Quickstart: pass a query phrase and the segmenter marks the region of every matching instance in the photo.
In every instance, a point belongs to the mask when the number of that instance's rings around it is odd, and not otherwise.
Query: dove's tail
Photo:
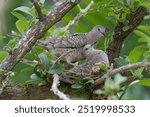
[[[52,48],[51,44],[45,43],[41,41],[38,40],[36,43],[36,45],[38,45],[42,47],[48,51]]]

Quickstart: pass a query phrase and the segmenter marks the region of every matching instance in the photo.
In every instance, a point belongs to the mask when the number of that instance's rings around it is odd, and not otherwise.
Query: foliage
[[[106,48],[104,48],[105,41],[98,43],[97,48],[100,49],[107,49],[109,43],[117,20],[123,22],[124,26],[123,30],[125,31],[130,28],[129,23],[125,17],[126,17],[129,12],[132,12],[141,5],[146,6],[149,10],[150,4],[149,0],[102,0],[104,1],[98,0],[94,0],[94,4],[90,10],[79,20],[77,24],[70,29],[66,31],[65,27],[69,22],[69,21],[73,20],[77,13],[78,13],[92,0],[83,1],[63,18],[60,22],[55,25],[50,29],[48,31],[45,35],[41,40],[45,40],[50,36],[56,36],[67,35],[74,32],[86,32],[90,30],[93,26],[99,24],[108,27],[110,30],[106,38]],[[26,55],[24,59],[31,61],[30,65],[24,65],[20,63],[15,67],[14,71],[15,75],[11,77],[10,83],[21,83],[26,85],[31,84],[44,84],[48,81],[46,81],[46,75],[49,74],[49,75],[56,74],[60,74],[66,69],[64,64],[60,63],[52,64],[54,59],[51,54],[42,48],[35,45],[31,51]],[[130,63],[135,63],[141,61],[150,61],[150,25],[148,21],[150,20],[150,14],[144,20],[132,34],[128,36],[124,42],[124,46],[121,52],[120,57],[116,58],[117,67],[121,67]],[[0,51],[0,62],[15,48],[15,44],[17,44],[21,36],[25,35],[26,31],[38,21],[36,12],[35,8],[28,4],[27,6],[21,6],[14,9],[11,14],[18,19],[15,23],[17,31],[12,31],[10,35],[11,35],[9,42],[4,46],[2,51]],[[134,91],[140,95],[141,94],[148,93],[143,89],[146,87],[150,87],[150,82],[149,80],[150,76],[148,73],[147,77],[143,72],[144,68],[140,68],[138,69],[134,69],[129,72],[136,78],[140,81],[133,85],[129,85],[128,89],[125,90],[125,94],[122,99],[129,99],[136,98],[136,95],[130,95]],[[95,94],[101,94],[107,96],[108,99],[117,99],[122,93],[114,94],[121,89],[120,84],[126,80],[127,78],[119,74],[115,75],[113,80],[110,78],[106,79],[105,83],[102,89],[95,90]],[[72,98],[79,99],[86,99],[90,96],[86,91],[88,86],[94,83],[94,80],[83,80],[83,81],[71,85],[71,88],[76,89],[85,88],[84,93],[80,96],[78,92],[71,95]],[[45,14],[48,12],[46,8],[45,0],[39,0],[39,3],[42,9],[42,13]],[[150,99],[150,95],[145,95],[145,97],[137,97],[137,99]],[[141,92],[137,90],[139,87],[132,90],[130,89],[135,86],[141,86]],[[0,40],[5,41],[5,36],[0,36]],[[119,18],[120,12],[122,12],[122,16],[123,17]],[[64,86],[60,86],[60,89],[63,89]],[[150,88],[145,89],[150,90]]]

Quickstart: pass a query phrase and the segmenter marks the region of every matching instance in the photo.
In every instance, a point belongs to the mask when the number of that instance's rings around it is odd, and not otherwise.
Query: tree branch
[[[13,69],[18,62],[30,51],[35,43],[36,43],[37,39],[41,38],[47,31],[50,27],[51,27],[57,22],[61,20],[66,14],[67,13],[75,6],[77,6],[75,5],[81,1],[82,0],[76,0],[75,2],[71,2],[67,0],[63,0],[65,1],[60,1],[58,5],[58,3],[53,6],[53,7],[48,13],[45,18],[45,21],[39,21],[32,27],[28,30],[26,34],[22,37],[17,45],[16,45],[14,50],[11,55],[10,55],[4,59],[2,63],[0,65],[0,69],[3,69],[4,71],[4,73],[0,74],[0,82],[1,82],[7,77],[6,74]]]
[[[141,6],[140,7],[135,10],[136,11],[129,13],[131,14],[128,14],[126,18],[129,22],[129,26],[130,28],[126,31],[123,30],[124,25],[123,22],[118,21],[114,30],[114,33],[113,33],[111,42],[108,47],[109,47],[108,50],[108,54],[110,62],[110,63],[114,63],[114,58],[120,57],[119,56],[122,46],[124,40],[138,25],[142,22],[144,17],[148,14],[148,10],[145,7]]]
[[[94,3],[94,1],[91,1],[88,6],[84,9],[81,10],[79,14],[77,14],[75,18],[71,21],[69,22],[67,26],[65,26],[65,30],[67,30],[76,24],[77,24],[77,23],[83,15],[87,13],[90,9]]]
[[[60,91],[59,91],[58,87],[59,83],[59,76],[56,74],[54,74],[53,77],[53,83],[51,89],[54,93],[55,94],[58,96],[59,96],[60,99],[66,100],[70,100],[65,94]]]
[[[38,19],[41,21],[42,21],[46,18],[45,17],[42,13],[41,7],[40,6],[36,0],[30,0],[33,4],[36,10],[38,15]]]
[[[123,66],[119,68],[114,69],[109,71],[101,77],[95,81],[94,85],[92,86],[95,87],[102,84],[108,76],[109,77],[110,77],[114,75],[114,74],[121,73],[125,71],[129,71],[128,70],[142,67],[149,67],[150,66],[150,62],[137,62],[139,63],[129,64],[125,66]]]

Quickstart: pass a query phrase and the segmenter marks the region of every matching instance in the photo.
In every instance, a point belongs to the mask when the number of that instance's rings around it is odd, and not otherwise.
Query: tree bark
[[[148,12],[147,8],[146,8],[142,6],[140,6],[140,7],[135,10],[136,11],[129,13],[131,14],[128,14],[126,18],[129,22],[129,26],[130,28],[126,31],[123,30],[124,25],[123,22],[118,21],[114,30],[114,33],[113,33],[111,42],[108,47],[108,54],[110,62],[110,63],[114,63],[114,59],[118,57],[119,57],[123,42],[128,35],[132,32],[133,32],[134,29],[142,22],[144,18],[148,13]]]

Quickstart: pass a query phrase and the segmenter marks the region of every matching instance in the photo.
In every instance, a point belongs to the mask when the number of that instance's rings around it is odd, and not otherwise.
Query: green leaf
[[[43,54],[45,53],[40,53],[42,54],[39,54],[40,61],[45,70],[48,70],[49,66],[49,60],[47,56],[48,55]]]
[[[33,74],[30,76],[31,80],[28,80],[23,83],[23,85],[36,84],[41,85],[46,84],[46,81],[39,77],[35,74]]]
[[[48,13],[47,9],[44,9],[43,7],[42,12],[43,14],[47,14]]]
[[[94,84],[94,80],[88,80],[88,81],[84,83],[84,85],[89,84]]]
[[[5,57],[9,55],[9,53],[4,51],[0,51],[0,62],[2,62]]]
[[[54,64],[53,66],[49,68],[48,73],[51,74],[59,74],[63,72],[64,70],[64,65],[62,64]]]
[[[134,84],[138,84],[138,85],[150,87],[150,80],[149,79],[146,79],[142,80]]]
[[[28,59],[29,58],[38,59],[40,58],[38,57],[40,53],[41,54],[44,50],[42,47],[38,46],[34,46],[30,52],[30,53],[27,54]]]
[[[30,8],[29,13],[30,11],[30,14],[34,17],[36,17],[36,11],[35,7],[31,7],[33,8]]]
[[[3,73],[4,71],[5,70],[0,68],[0,73]]]
[[[138,30],[134,30],[134,33],[138,36],[142,38],[143,39],[139,41],[141,42],[146,42],[150,41],[150,37],[146,34]]]
[[[72,85],[71,86],[71,87],[77,89],[82,88],[83,85],[79,84],[74,84]]]
[[[144,68],[139,68],[137,69],[133,70],[135,69],[131,70],[131,71],[134,77],[142,78],[143,76],[142,71],[143,73]]]
[[[144,51],[143,55],[145,59],[150,60],[150,50],[145,52]]]
[[[14,9],[13,11],[20,11],[24,13],[28,14],[32,16],[32,14],[30,12],[30,8],[26,6],[21,6],[19,7]]]
[[[53,31],[52,35],[55,36],[61,35],[66,31],[65,28],[57,28]]]
[[[43,5],[44,5],[45,1],[46,0],[40,0],[39,2]]]
[[[120,58],[116,58],[115,60],[117,64],[118,68],[119,67],[129,64],[129,60],[126,59],[128,58],[118,57]]]
[[[149,39],[147,38],[140,37],[139,39],[138,37],[138,42],[142,43],[146,43],[149,42]]]
[[[29,77],[33,80],[37,80],[42,79],[35,74],[33,74]]]
[[[11,48],[15,48],[14,47],[17,42],[17,39],[13,39],[9,41],[7,45]]]
[[[104,91],[103,89],[104,93],[103,91],[104,95],[108,95],[111,94],[112,91],[119,91],[120,87],[119,84],[115,83],[113,80],[108,78],[108,79],[105,80],[104,87]]]
[[[150,2],[147,2],[140,4],[141,5],[149,9],[150,9]]]
[[[18,30],[21,34],[25,34],[26,30],[27,32],[28,27],[24,21],[20,20],[19,19],[16,23],[16,26]]]
[[[4,36],[0,35],[0,39],[7,38]]]
[[[100,64],[99,68],[101,72],[102,71],[107,71],[108,70],[108,66],[107,68],[106,64]]]
[[[38,80],[28,80],[23,83],[23,85],[38,84],[46,84],[46,81],[45,81],[41,79]]]
[[[70,88],[70,85],[64,82],[63,82],[61,83],[60,83],[59,87],[58,87],[61,92],[65,92],[69,89],[67,88]]]
[[[35,72],[37,76],[43,79],[45,79],[45,76],[46,72],[42,70],[44,69],[41,68],[41,66],[37,65],[34,67],[34,74]]]
[[[94,90],[94,94],[101,95],[99,94],[103,94],[103,91],[100,89],[96,89],[98,90]]]
[[[143,52],[144,53],[146,49],[145,46],[141,45],[143,46],[140,45],[140,46],[135,47],[130,53],[128,57],[129,57],[131,63],[135,63],[135,62],[139,61],[140,57],[143,56]]]
[[[129,30],[130,27],[128,26],[124,26],[123,29],[123,31],[125,31]]]
[[[20,20],[24,21],[25,24],[28,24],[28,20],[21,14],[17,12],[11,12],[11,14],[18,18]]]
[[[137,7],[139,6],[140,2],[141,1],[137,0],[135,1],[134,2],[134,6]]]
[[[143,32],[150,36],[149,31],[150,33],[150,27],[145,25],[141,25],[137,27],[139,28],[138,29]]]
[[[74,100],[88,100],[90,97],[90,91],[83,91],[81,94],[81,91],[76,92],[75,90],[73,93],[72,91],[69,97]]]
[[[126,81],[128,79],[120,74],[116,74],[114,80],[115,83],[120,85],[122,83]]]

